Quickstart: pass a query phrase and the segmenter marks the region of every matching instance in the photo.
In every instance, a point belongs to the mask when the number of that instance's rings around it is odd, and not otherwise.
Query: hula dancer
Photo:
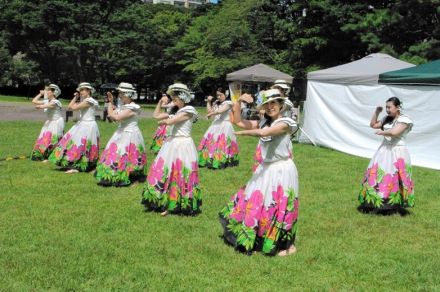
[[[164,98],[159,101],[156,107],[155,113],[155,117],[160,120],[158,124],[173,125],[170,136],[165,142],[157,155],[148,172],[147,181],[142,194],[142,202],[147,210],[153,210],[160,211],[162,216],[172,213],[179,213],[187,215],[195,215],[201,212],[202,199],[199,183],[197,151],[191,136],[192,125],[197,119],[197,112],[194,107],[187,105],[193,98],[192,94],[184,84],[177,83],[169,86],[167,93],[171,96],[176,107],[177,111],[173,116],[166,113],[159,113],[161,107],[164,102]]]
[[[43,109],[47,115],[47,119],[42,128],[33,148],[31,155],[31,160],[39,160],[46,162],[56,145],[63,135],[64,129],[64,120],[61,114],[62,104],[56,99],[61,93],[60,88],[54,84],[50,84],[36,96],[34,98],[32,102],[37,109]],[[39,99],[44,96],[47,96],[47,99],[41,100]]]
[[[96,91],[90,83],[84,82],[78,85],[79,95],[76,92],[68,107],[74,111],[80,110],[81,119],[63,136],[48,159],[55,164],[64,168],[70,168],[65,173],[70,173],[90,171],[95,167],[98,160],[99,152],[99,130],[95,118],[95,113],[98,106],[98,102],[90,96]],[[81,96],[80,100],[77,98]]]
[[[238,250],[250,254],[254,251],[261,251],[267,255],[284,255],[293,254],[296,250],[294,243],[296,235],[299,202],[298,197],[298,175],[296,167],[291,157],[292,146],[290,136],[298,127],[295,121],[282,115],[286,100],[276,88],[264,92],[262,96],[262,103],[258,106],[265,109],[265,118],[263,123],[259,125],[258,121],[239,120],[240,107],[239,102],[234,103],[234,123],[237,116],[238,125],[246,130],[238,132],[235,134],[259,137],[261,145],[261,153],[262,161],[246,185],[238,191],[220,213],[220,221],[224,230],[224,239]]]
[[[113,96],[110,92],[106,93],[109,100],[108,111],[108,116],[121,124],[109,140],[105,149],[102,153],[100,160],[96,168],[95,176],[99,185],[108,186],[128,186],[136,179],[143,180],[145,177],[144,170],[146,163],[146,152],[144,140],[141,132],[138,126],[138,118],[141,111],[141,107],[132,101],[138,97],[135,89],[132,84],[123,82],[115,89],[119,91],[119,96],[123,104],[118,112],[113,109]]]
[[[234,129],[230,120],[230,116],[232,109],[232,102],[226,99],[225,93],[219,88],[216,93],[217,95],[217,100],[213,103],[213,97],[209,96],[207,100],[207,117],[214,117],[213,122],[205,133],[198,147],[199,161],[199,166],[214,169],[221,169],[231,166],[235,166],[239,164],[239,151],[236,137],[234,133]]]
[[[407,207],[413,207],[415,202],[414,197],[414,183],[412,179],[412,169],[410,155],[406,146],[405,138],[412,128],[413,122],[408,116],[401,114],[401,101],[396,97],[391,97],[386,102],[386,108],[387,116],[380,120],[376,120],[383,108],[378,106],[372,117],[370,124],[371,128],[378,129],[375,134],[384,136],[383,142],[369,163],[361,188],[359,195],[360,209],[366,211],[379,211],[398,210]]]

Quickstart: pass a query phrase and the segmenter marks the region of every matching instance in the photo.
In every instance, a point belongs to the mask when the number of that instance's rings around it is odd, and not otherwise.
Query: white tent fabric
[[[326,69],[308,73],[307,77],[308,81],[316,81],[343,84],[361,84],[365,85],[369,84],[374,85],[378,84],[379,74],[390,71],[402,69],[414,66],[414,65],[392,57],[386,54],[377,53],[375,54],[371,54],[359,60]]]
[[[327,69],[309,73],[307,87],[307,98],[305,104],[303,130],[299,139],[300,142],[309,142],[305,132],[316,144],[361,157],[371,158],[382,142],[383,137],[375,135],[375,130],[369,127],[370,120],[375,109],[378,105],[385,107],[385,102],[389,97],[396,96],[403,102],[403,113],[409,116],[414,122],[413,130],[407,135],[407,144],[410,152],[413,165],[421,166],[440,170],[440,86],[418,86],[378,85],[377,81],[379,74],[388,71],[401,69],[412,65],[382,54],[373,54],[355,62]],[[381,118],[386,114],[384,110],[380,116]],[[338,74],[337,69],[342,69]],[[359,65],[362,64],[363,70]]]
[[[307,89],[307,98],[305,108],[305,120],[302,128],[316,144],[338,150],[350,154],[368,158],[372,157],[382,141],[383,137],[375,135],[375,130],[369,127],[372,114],[378,105],[385,107],[385,100],[392,96],[397,96],[403,102],[403,113],[409,116],[414,122],[413,130],[407,135],[407,145],[410,152],[413,165],[421,166],[434,169],[440,169],[440,86],[396,86],[378,85],[374,86],[362,85],[350,85],[332,84],[317,82],[308,82]],[[308,142],[306,135],[300,135],[300,142]],[[386,114],[384,109],[380,118]]]

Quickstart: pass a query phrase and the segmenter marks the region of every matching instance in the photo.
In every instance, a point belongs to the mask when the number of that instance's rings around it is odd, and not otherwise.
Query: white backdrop
[[[411,156],[412,164],[435,169],[440,169],[440,86],[408,86],[374,85],[356,85],[334,84],[312,81],[308,81],[307,90],[307,97],[304,108],[304,123],[302,127],[314,142],[320,145],[358,156],[371,158],[381,143],[383,137],[374,134],[375,130],[369,127],[372,115],[378,105],[383,106],[384,110],[378,118],[385,116],[385,102],[389,97],[396,96],[403,102],[403,113],[407,115],[414,121],[414,125],[406,140]],[[300,142],[308,142],[307,137],[301,132]]]

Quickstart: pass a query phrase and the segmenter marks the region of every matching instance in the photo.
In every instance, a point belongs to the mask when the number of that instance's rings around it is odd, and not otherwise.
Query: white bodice
[[[276,120],[271,124],[271,127],[279,123],[286,123],[289,127],[289,133],[284,134],[275,136],[267,137],[261,137],[259,143],[261,146],[261,155],[264,163],[268,163],[286,159],[288,159],[291,157],[292,149],[292,145],[290,137],[290,134],[294,132],[297,128],[297,124],[293,119],[284,117]]]
[[[62,118],[61,112],[62,106],[61,102],[58,100],[54,99],[50,101],[48,100],[43,102],[46,104],[52,104],[56,107],[51,108],[47,108],[45,112],[48,120],[57,120],[60,118]]]
[[[95,121],[96,109],[98,108],[99,104],[96,100],[90,97],[83,100],[85,101],[91,105],[91,106],[80,110],[81,121]]]
[[[405,140],[407,135],[411,130],[413,125],[413,122],[408,116],[404,115],[400,115],[396,120],[395,118],[392,122],[385,124],[383,124],[383,128],[385,131],[388,130],[392,129],[394,127],[399,123],[403,123],[408,125],[408,127],[397,137],[392,137],[384,136],[383,144],[389,144],[397,146],[403,146],[407,145]],[[384,122],[386,118],[386,117],[381,121]]]
[[[225,101],[220,105],[215,105],[213,106],[214,110],[218,110],[223,109],[226,107],[230,108],[226,111],[220,114],[214,116],[214,121],[219,121],[217,120],[225,121],[229,121],[230,119],[230,113],[232,110],[232,102],[228,100],[229,101]]]
[[[171,130],[171,136],[178,137],[190,137],[191,135],[192,126],[197,117],[198,114],[194,107],[190,106],[185,106],[177,111],[175,115],[177,116],[178,115],[183,113],[187,113],[191,114],[191,118],[190,119],[173,125],[172,129]]]
[[[135,112],[135,115],[121,121],[118,130],[123,131],[130,131],[137,130],[138,128],[138,117],[141,111],[141,107],[138,105],[132,102],[132,103],[124,105],[121,106],[120,111],[125,110],[127,109],[132,111]]]

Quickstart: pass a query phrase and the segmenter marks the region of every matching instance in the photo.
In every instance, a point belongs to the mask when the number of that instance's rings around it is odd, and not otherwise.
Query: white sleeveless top
[[[47,116],[48,120],[54,121],[59,119],[62,118],[61,112],[62,106],[61,102],[58,100],[54,99],[50,101],[49,100],[45,101],[45,104],[52,104],[56,107],[50,108],[46,108],[46,110],[45,112]]]
[[[218,110],[224,108],[224,107],[228,107],[230,108],[226,111],[220,114],[214,116],[214,121],[220,120],[223,121],[229,121],[230,119],[230,113],[232,110],[232,105],[233,105],[232,101],[226,100],[228,101],[224,101],[221,105],[216,105],[214,106],[214,110]]]
[[[396,120],[395,118],[392,122],[385,124],[383,124],[383,129],[385,130],[389,130],[396,126],[398,122],[399,123],[403,123],[408,125],[408,127],[397,137],[392,137],[384,136],[384,138],[383,143],[398,146],[405,146],[406,144],[405,140],[408,133],[412,130],[413,122],[408,116],[404,115],[400,115]],[[386,117],[382,118],[382,123],[385,121]]]
[[[85,101],[91,105],[90,107],[86,108],[80,110],[81,121],[95,121],[96,109],[98,108],[99,104],[96,100],[90,97],[83,100]]]
[[[127,109],[131,110],[131,111],[135,112],[135,115],[121,121],[118,130],[126,131],[128,132],[139,129],[138,128],[138,117],[141,111],[141,107],[138,105],[132,102],[132,103],[124,105],[121,106],[120,111]]]
[[[294,120],[290,118],[283,117],[274,121],[271,125],[271,127],[279,123],[284,123],[288,125],[289,129],[288,133],[281,135],[260,138],[259,144],[261,145],[261,152],[262,158],[264,163],[268,163],[291,158],[292,146],[291,140],[289,135],[294,132],[297,128],[297,124]]]
[[[173,125],[172,129],[171,130],[171,136],[176,137],[190,137],[191,135],[192,126],[197,117],[198,114],[195,108],[191,106],[185,106],[177,111],[175,115],[177,115],[180,113],[188,113],[192,115],[190,119]]]

